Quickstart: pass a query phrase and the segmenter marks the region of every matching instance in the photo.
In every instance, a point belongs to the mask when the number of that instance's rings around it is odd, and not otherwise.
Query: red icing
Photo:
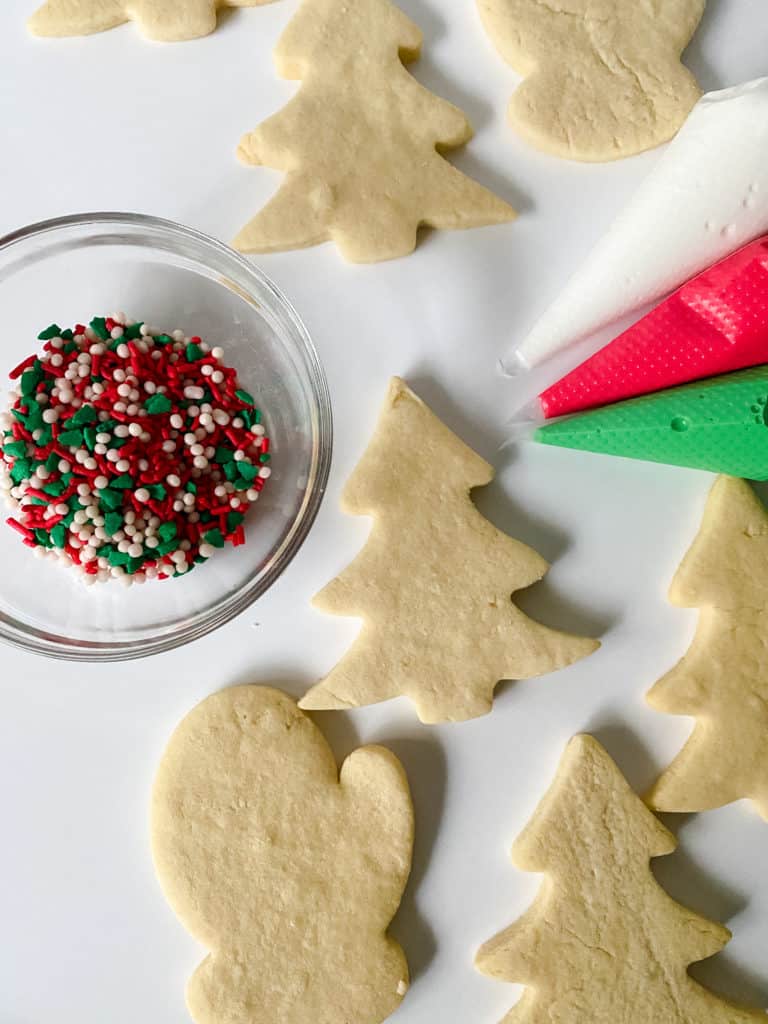
[[[688,382],[768,362],[768,234],[737,251],[684,284],[639,321],[539,396],[542,411],[546,419],[613,402]]]

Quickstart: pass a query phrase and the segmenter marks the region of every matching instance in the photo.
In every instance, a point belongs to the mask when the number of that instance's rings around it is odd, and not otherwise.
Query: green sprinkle
[[[240,477],[243,478],[250,483],[254,481],[258,475],[258,467],[254,465],[246,459],[240,461],[236,464]]]
[[[116,449],[120,448],[127,444],[131,438],[129,437],[122,438],[113,436],[110,442],[110,447]]]
[[[68,487],[72,480],[73,476],[73,472],[68,472],[61,475],[61,481],[65,483],[67,487]]]
[[[148,397],[144,404],[146,411],[151,415],[161,414],[169,412],[172,408],[172,402],[165,394],[159,393],[155,393]]]
[[[133,488],[134,484],[134,481],[130,474],[124,473],[111,479],[108,485],[112,488],[122,489]]]
[[[10,471],[10,476],[14,483],[18,484],[32,475],[32,460],[25,458],[17,458],[14,462],[13,466]]]
[[[189,342],[186,347],[186,358],[188,362],[194,362],[202,358],[204,354],[200,346],[195,343]]]
[[[235,395],[239,401],[248,406],[253,407],[255,404],[255,400],[250,394],[250,393],[242,389],[235,390]]]
[[[22,375],[20,384],[21,392],[26,398],[35,394],[37,387],[43,376],[41,365],[39,360],[35,360],[33,366],[24,371]]]
[[[269,463],[271,460],[271,455],[268,453],[262,453],[259,457],[259,462],[263,464]]]
[[[162,523],[157,529],[157,535],[162,543],[165,543],[171,540],[175,540],[177,536],[177,527],[175,523],[170,521],[167,521]]]
[[[98,419],[98,411],[91,405],[85,404],[75,412],[73,416],[67,421],[67,426],[80,427],[89,424],[95,423]]]
[[[44,464],[46,468],[49,472],[54,472],[58,470],[58,466],[60,459],[58,453],[52,452],[47,457]]]
[[[236,511],[233,511],[227,514],[226,524],[228,533],[234,532],[243,522],[245,518],[244,514]]]
[[[73,341],[68,341],[63,347],[61,351],[65,354],[70,354],[78,350],[77,344]]]
[[[234,450],[226,446],[217,446],[215,452],[215,461],[221,464],[231,462],[234,458]]]
[[[115,547],[111,547],[106,556],[111,566],[126,566],[130,560],[130,556],[125,552],[121,552]],[[100,550],[104,551],[104,546]]]
[[[139,571],[144,566],[144,555],[133,558],[130,558],[126,565],[126,571],[131,575],[132,575]]]
[[[193,563],[197,565],[205,563],[207,560],[206,558],[199,554],[193,558]]]
[[[173,338],[166,334],[160,334],[154,336],[155,342],[162,345],[167,345],[173,343]]]
[[[154,484],[150,485],[145,485],[152,498],[157,501],[161,501],[165,499],[167,495],[167,492],[165,488],[162,484]]]
[[[41,489],[43,492],[52,496],[57,497],[61,496],[66,489],[66,484],[61,480],[53,481],[44,485]]]
[[[53,435],[52,427],[48,424],[44,424],[41,428],[42,432],[38,440],[35,442],[38,447],[46,447],[51,442]]]
[[[190,479],[185,486],[185,491],[192,494],[197,495],[198,491],[197,485],[192,481]]]
[[[20,440],[4,444],[3,450],[6,455],[10,455],[15,458],[24,457],[26,456],[27,448],[26,443]]]
[[[238,416],[242,419],[246,427],[250,429],[253,425],[255,421],[254,416],[254,410],[248,409],[244,409],[238,412]]]
[[[74,336],[72,329],[66,329],[60,332],[60,336],[63,340],[67,341],[71,341]]]
[[[202,511],[200,514],[200,521],[205,524],[210,523],[214,518],[210,512],[206,511]]]
[[[234,482],[235,489],[238,491],[244,491],[249,489],[251,483],[252,482],[242,477],[237,477]]]
[[[53,323],[38,334],[38,340],[49,340],[54,337],[61,336],[61,329],[57,324]]]
[[[47,500],[36,498],[31,498],[30,503],[35,505],[42,506],[46,506],[49,504]]]
[[[155,557],[162,557],[176,550],[178,542],[176,538],[173,538],[159,545],[154,550]]]
[[[29,408],[27,418],[27,425],[29,430],[32,431],[43,428],[45,425],[42,417],[43,413],[42,407],[36,402],[31,402]]]
[[[105,516],[104,530],[111,536],[113,535],[121,529],[123,525],[123,517],[121,513],[116,511],[109,511]]]
[[[75,511],[70,509],[70,512],[66,514],[64,518],[60,523],[68,530],[74,521]]]
[[[94,451],[96,443],[96,430],[91,426],[86,426],[83,431],[84,443],[90,452]]]
[[[52,543],[48,533],[46,530],[38,528],[34,530],[34,535],[39,545],[49,548],[52,547]]]
[[[83,431],[78,429],[68,429],[59,434],[58,441],[62,444],[71,447],[82,447],[83,443]]]
[[[124,331],[123,337],[129,340],[134,340],[141,337],[141,329],[143,325],[143,322],[139,322],[126,327]]]
[[[89,326],[100,339],[107,340],[111,337],[110,333],[106,326],[106,320],[102,317],[94,317],[90,322]]]
[[[67,527],[61,522],[60,522],[50,530],[50,538],[54,545],[59,548],[63,548],[65,545],[67,537]]]
[[[214,528],[204,534],[203,539],[205,542],[216,548],[223,548],[225,544],[224,538],[219,528]]]
[[[122,505],[123,499],[123,495],[118,491],[108,487],[100,490],[100,504],[108,511],[115,511]]]
[[[228,481],[233,482],[239,477],[239,463],[233,460],[234,461],[222,463],[222,466],[224,473]]]

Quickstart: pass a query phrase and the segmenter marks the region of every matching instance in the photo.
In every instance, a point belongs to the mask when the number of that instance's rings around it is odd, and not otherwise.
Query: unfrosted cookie
[[[254,6],[269,0],[48,0],[28,21],[29,30],[35,35],[57,37],[92,34],[113,28],[130,20],[135,20],[140,30],[147,38],[159,41],[181,41],[207,35],[216,28],[216,10],[223,6],[238,7]]]
[[[525,78],[509,103],[509,121],[530,143],[557,156],[588,161],[603,161],[638,153],[668,140],[675,134],[700,95],[699,86],[679,59],[701,19],[706,0],[558,0],[552,4],[543,0],[477,0],[480,14],[487,32],[504,59]]]
[[[378,1024],[398,1006],[408,985],[408,970],[403,951],[385,932],[399,904],[410,870],[413,835],[413,814],[407,780],[399,761],[386,748],[360,747],[346,759],[339,774],[331,750],[314,724],[281,691],[257,686],[237,686],[208,697],[184,719],[170,739],[154,783],[151,819],[153,854],[161,886],[182,923],[210,952],[191,978],[187,992],[188,1007],[196,1024]]]
[[[660,811],[684,812],[709,810],[742,798],[751,798],[763,816],[768,819],[768,576],[768,513],[747,482],[729,477],[719,477],[711,491],[700,532],[682,562],[670,589],[670,599],[676,606],[701,608],[696,636],[688,652],[673,670],[656,683],[646,698],[659,711],[696,717],[695,729],[683,749],[658,780],[649,796],[649,804]]]
[[[246,252],[264,252],[305,247],[332,239],[350,262],[372,262],[406,255],[414,249],[419,225],[450,229],[496,224],[514,219],[515,211],[506,203],[449,164],[441,154],[468,141],[473,133],[464,112],[425,89],[402,65],[419,57],[422,32],[405,14],[387,0],[305,0],[277,44],[275,59],[281,76],[304,81],[292,101],[241,140],[237,155],[244,163],[272,167],[287,174],[278,192],[234,240],[235,247]]]
[[[315,606],[329,613],[363,618],[362,631],[349,651],[324,680],[308,692],[299,705],[311,709],[341,708],[369,704],[406,694],[415,704],[420,720],[429,723],[470,718],[490,712],[495,687],[501,679],[520,679],[551,672],[595,651],[598,642],[554,631],[529,618],[511,602],[510,594],[541,579],[549,566],[534,550],[502,533],[480,514],[470,499],[470,489],[490,483],[493,468],[452,433],[399,378],[393,378],[373,438],[343,491],[342,506],[348,514],[373,516],[371,535],[357,558],[315,598]]]
[[[739,1024],[766,1022],[763,1011],[739,1007],[704,989],[686,973],[688,965],[717,953],[730,940],[730,931],[673,901],[655,880],[648,860],[671,853],[677,842],[634,793],[601,745],[590,735],[578,735],[568,744],[555,780],[513,847],[513,860],[520,869],[546,875],[535,901],[521,919],[481,947],[476,960],[479,971],[492,977],[526,986],[522,999],[505,1018],[506,1024]]]

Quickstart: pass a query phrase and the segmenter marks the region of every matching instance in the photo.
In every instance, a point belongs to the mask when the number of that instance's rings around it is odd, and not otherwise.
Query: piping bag
[[[768,232],[768,78],[761,78],[724,90],[707,93],[698,102],[679,131],[628,204],[533,329],[502,363],[505,370],[512,375],[539,365],[574,342],[669,293],[691,277],[753,239]]]
[[[647,395],[553,421],[534,430],[532,439],[538,443],[698,469],[755,480],[768,480],[768,366],[764,365]]]
[[[534,419],[547,419],[759,364],[768,362],[768,235],[749,244],[692,279],[603,348],[543,392],[527,410]]]

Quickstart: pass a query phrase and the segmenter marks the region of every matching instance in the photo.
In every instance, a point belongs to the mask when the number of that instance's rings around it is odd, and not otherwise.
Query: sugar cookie
[[[647,700],[660,711],[696,717],[695,729],[683,749],[657,781],[649,796],[649,803],[659,811],[684,812],[709,810],[745,797],[753,800],[763,817],[768,818],[768,666],[766,662],[768,590],[768,512],[746,481],[720,476],[710,494],[700,531],[675,576],[669,598],[677,606],[701,608],[696,637],[684,658],[648,692]]]
[[[196,1024],[340,1024],[377,1024],[398,1007],[409,982],[404,952],[385,932],[397,908],[410,871],[413,836],[413,813],[406,776],[397,758],[383,747],[358,748],[345,760],[339,776],[333,754],[317,728],[286,694],[261,686],[237,686],[212,695],[190,712],[175,731],[163,756],[152,794],[152,844],[157,873],[168,900],[187,929],[211,952],[193,974],[187,989],[188,1008]]]
[[[604,161],[635,154],[672,138],[701,94],[693,75],[680,63],[680,55],[691,38],[703,14],[705,0],[664,0],[650,4],[631,0],[561,0],[556,4],[538,0],[478,0],[480,14],[487,32],[504,59],[525,78],[509,103],[509,122],[532,144],[561,157],[590,161]]]
[[[305,247],[332,239],[350,262],[372,262],[406,255],[414,249],[419,225],[450,229],[487,225],[512,220],[516,214],[509,205],[449,164],[441,154],[468,141],[473,133],[464,112],[425,89],[403,66],[420,55],[421,31],[405,14],[387,0],[305,0],[278,43],[275,57],[281,76],[305,81],[289,104],[242,138],[237,155],[246,164],[274,167],[287,175],[277,194],[237,235],[233,246],[245,252],[264,252]]]
[[[107,30],[134,19],[140,30],[147,38],[158,41],[183,41],[209,34],[216,28],[218,8],[225,6],[236,7],[254,6],[269,0],[48,0],[28,21],[29,30],[35,35],[59,37],[92,34]]]
[[[649,859],[672,853],[676,846],[675,839],[634,794],[612,760],[593,737],[581,734],[569,742],[554,782],[513,847],[513,861],[522,870],[546,874],[534,904],[516,923],[483,945],[475,961],[482,974],[527,986],[522,999],[505,1018],[505,1024],[532,1024],[547,1021],[574,1024],[615,1024],[632,1021],[662,1024],[755,1024],[766,1021],[764,1012],[737,1006],[703,988],[687,974],[688,965],[717,953],[730,939],[730,931],[675,902],[658,884],[649,868]]]
[[[502,533],[480,514],[470,499],[470,489],[491,482],[493,468],[455,436],[399,378],[392,379],[374,437],[344,489],[343,509],[351,515],[373,515],[374,525],[366,546],[352,563],[315,598],[316,607],[333,614],[363,617],[362,631],[353,646],[328,676],[306,694],[299,706],[311,709],[350,707],[378,702],[400,695],[411,697],[421,720],[428,723],[471,718],[491,711],[494,688],[502,678],[520,679],[551,672],[593,652],[599,643],[552,630],[528,618],[510,601],[510,593],[540,580],[549,567],[535,551]]]

